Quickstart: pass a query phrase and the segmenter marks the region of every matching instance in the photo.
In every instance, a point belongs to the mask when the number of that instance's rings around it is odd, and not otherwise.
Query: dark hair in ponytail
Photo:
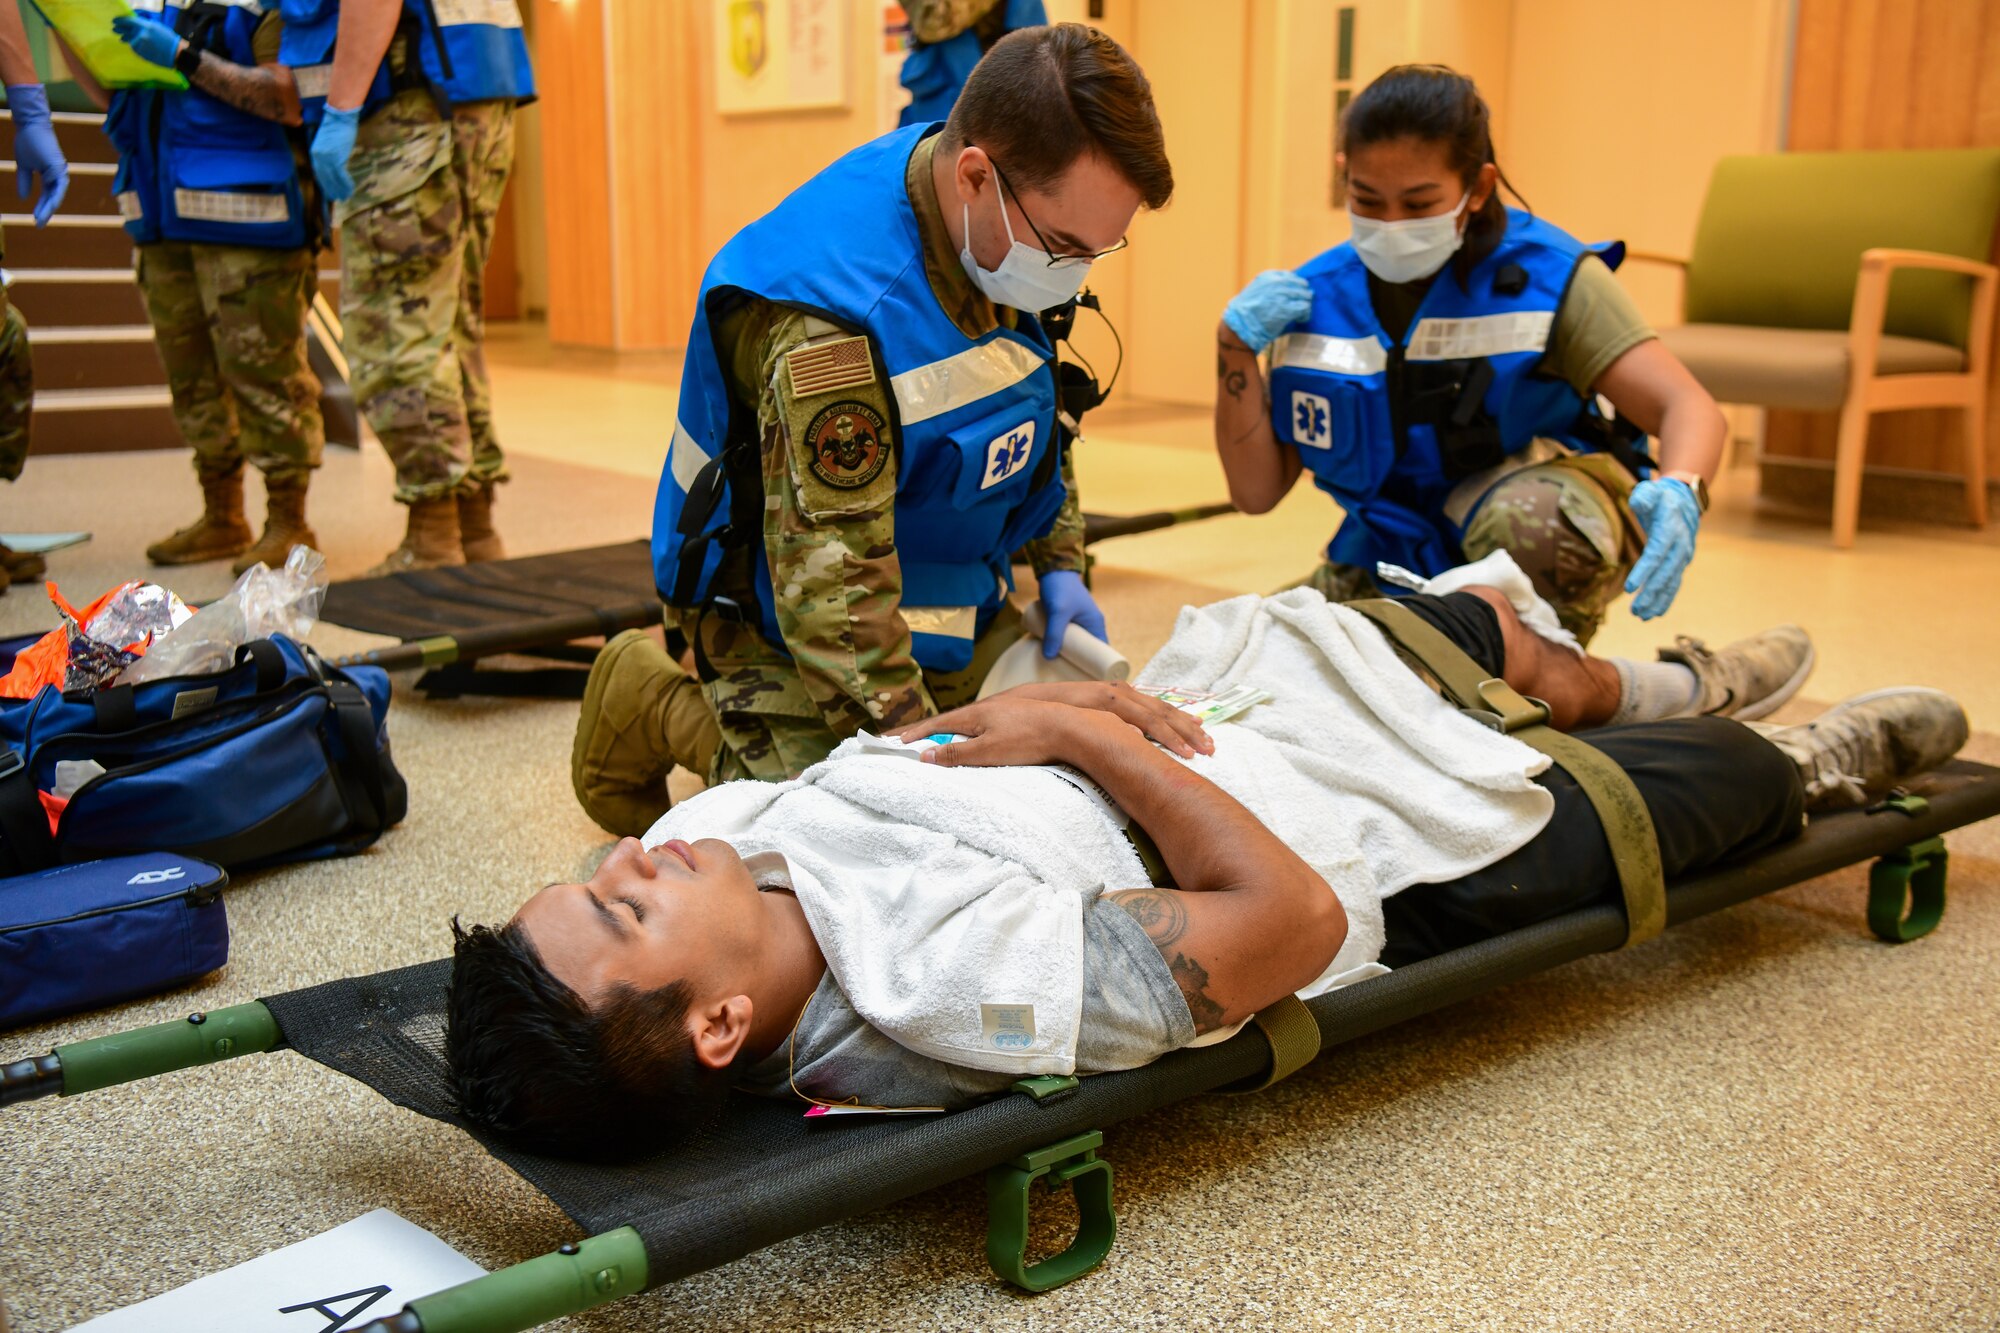
[[[1451,165],[1468,189],[1476,182],[1481,166],[1494,164],[1499,184],[1521,199],[1496,163],[1488,108],[1471,79],[1443,65],[1410,64],[1393,67],[1371,82],[1347,107],[1340,121],[1339,141],[1343,152],[1404,137],[1445,146]],[[1506,229],[1506,212],[1496,188],[1466,224],[1465,242],[1452,262],[1461,287],[1466,287],[1472,271],[1499,243]]]

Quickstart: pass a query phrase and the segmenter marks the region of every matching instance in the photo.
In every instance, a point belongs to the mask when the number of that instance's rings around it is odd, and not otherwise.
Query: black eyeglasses
[[[1014,189],[997,163],[988,152],[987,156],[1002,186],[1015,197],[1015,203],[1044,252],[1048,254],[1048,267],[1055,268],[1090,263],[1126,248],[1129,244],[1129,237],[1122,237],[1116,244],[1102,251],[1077,254],[1057,254],[1036,225],[1021,199],[1020,193]]]

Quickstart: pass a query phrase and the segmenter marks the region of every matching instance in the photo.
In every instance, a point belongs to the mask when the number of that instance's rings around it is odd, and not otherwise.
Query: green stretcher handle
[[[1867,916],[1872,931],[1885,942],[1906,943],[1931,932],[1939,923],[1946,907],[1947,852],[1941,837],[1933,837],[1883,856],[1872,865]]]
[[[356,1333],[515,1333],[637,1293],[645,1288],[648,1263],[642,1241],[635,1229],[626,1226],[410,1302],[402,1312],[363,1325]]]
[[[988,1259],[995,1272],[1012,1284],[1030,1292],[1042,1292],[1071,1281],[1097,1267],[1109,1253],[1116,1237],[1112,1165],[1096,1156],[1103,1134],[1089,1131],[1011,1160],[988,1173]],[[1026,1262],[1029,1222],[1029,1188],[1037,1178],[1046,1178],[1050,1189],[1067,1183],[1074,1191],[1080,1219],[1075,1241],[1061,1253],[1031,1265]]]
[[[283,1036],[274,1017],[264,1004],[252,1001],[166,1023],[58,1046],[54,1053],[61,1071],[61,1095],[68,1096],[244,1055],[269,1051],[279,1045]]]

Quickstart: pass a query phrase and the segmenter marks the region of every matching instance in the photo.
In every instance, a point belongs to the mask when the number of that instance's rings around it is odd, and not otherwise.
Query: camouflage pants
[[[340,206],[344,341],[359,406],[397,469],[396,500],[406,504],[505,479],[504,456],[493,432],[490,383],[484,359],[483,275],[514,154],[514,113],[511,103],[491,102],[462,107],[445,119],[422,89],[400,94],[361,124],[350,166],[357,192]]]
[[[768,643],[754,626],[731,624],[711,614],[702,618],[696,634],[714,678],[695,690],[686,688],[667,704],[666,731],[680,765],[705,774],[710,784],[746,778],[777,781],[792,777],[826,757],[845,737],[834,732],[810,697],[791,659]],[[959,672],[925,672],[925,686],[942,712],[972,703],[998,656],[1022,636],[1021,613],[1009,602],[1001,610],[976,643],[973,663]]]
[[[177,427],[193,449],[196,472],[205,477],[232,474],[246,458],[268,477],[302,477],[320,465],[324,441],[319,382],[308,362],[305,325],[316,282],[315,254],[310,250],[163,242],[138,247],[135,271],[168,379]]]
[[[31,417],[34,393],[32,359],[25,319],[0,291],[0,309],[4,309],[4,322],[0,322],[0,480],[12,481],[21,475],[29,449]]]
[[[1576,455],[1528,467],[1508,474],[1479,501],[1460,543],[1468,564],[1504,547],[1532,581],[1537,592],[1552,604],[1562,625],[1586,645],[1602,626],[1605,611],[1622,591],[1623,582],[1643,547],[1643,534],[1627,503],[1634,480],[1616,461],[1604,455]],[[1370,571],[1325,561],[1298,586],[1311,586],[1332,601],[1346,602],[1383,595]]]

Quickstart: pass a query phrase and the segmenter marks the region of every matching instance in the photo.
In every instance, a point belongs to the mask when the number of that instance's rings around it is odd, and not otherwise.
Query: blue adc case
[[[170,853],[147,853],[52,868],[38,873],[0,879],[0,1029],[107,1005],[172,988],[222,966],[228,954],[228,931],[221,893],[227,882],[226,872],[206,860]]]

